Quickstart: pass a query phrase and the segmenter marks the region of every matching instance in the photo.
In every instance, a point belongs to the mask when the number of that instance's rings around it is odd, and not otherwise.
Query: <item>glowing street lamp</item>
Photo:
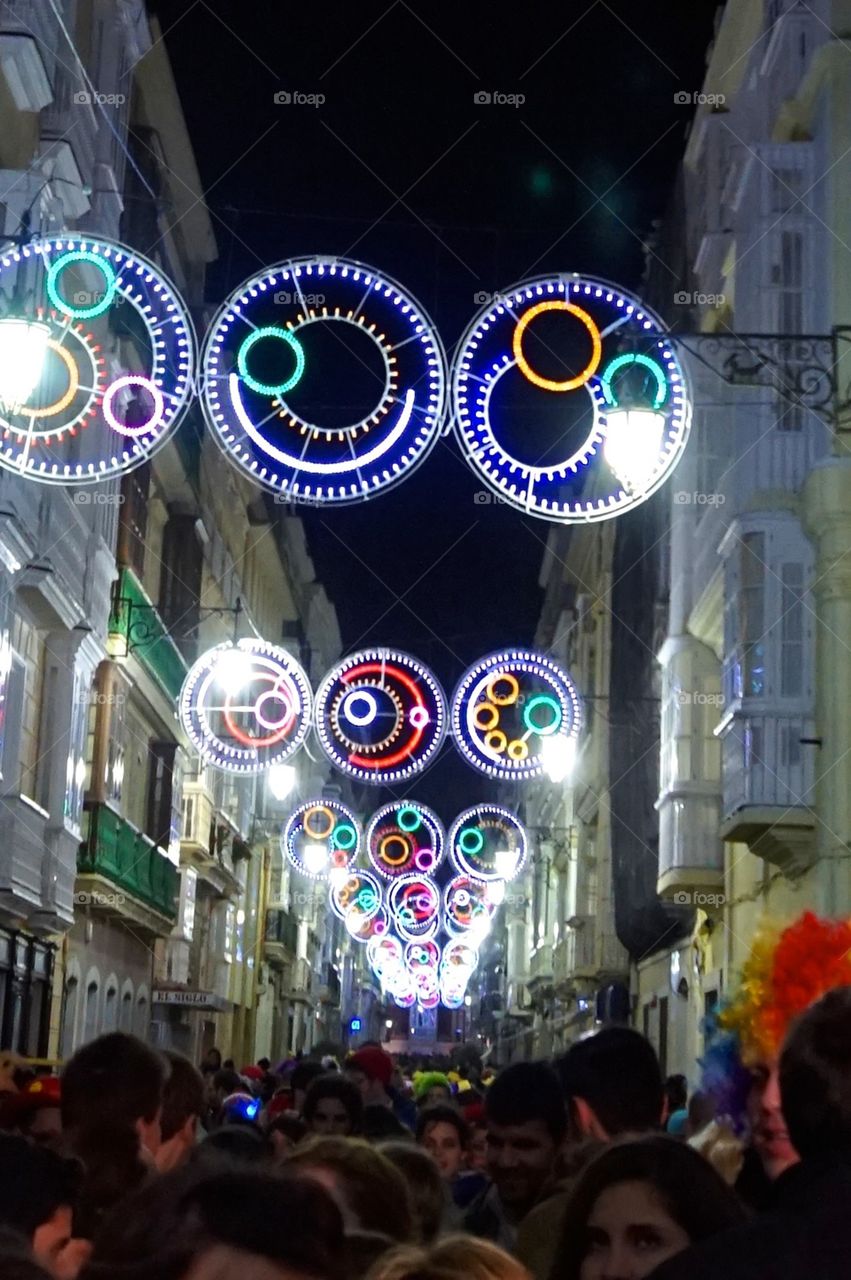
[[[16,413],[25,405],[40,381],[50,332],[49,326],[41,322],[14,317],[0,318],[0,403],[6,413]]]
[[[287,764],[278,764],[270,767],[267,772],[266,778],[269,791],[275,800],[282,801],[288,797],[295,787],[297,780],[297,771],[294,766]]]
[[[607,463],[628,492],[637,493],[650,485],[660,468],[667,417],[662,408],[667,395],[667,383],[661,366],[649,356],[636,353],[626,353],[613,360],[605,372],[601,385],[606,404],[604,454]],[[655,383],[652,392],[648,391],[648,378]]]
[[[543,740],[541,752],[545,774],[551,782],[558,784],[567,780],[572,773],[576,755],[576,745],[574,739],[568,739],[558,736],[553,736]]]

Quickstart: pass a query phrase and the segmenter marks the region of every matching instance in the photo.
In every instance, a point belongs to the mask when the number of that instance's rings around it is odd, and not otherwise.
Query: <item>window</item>
[[[738,647],[742,656],[742,670],[743,692],[745,697],[760,697],[766,695],[766,651],[764,617],[765,613],[764,604],[765,539],[763,533],[751,533],[744,536],[741,543],[741,602],[739,622],[740,630]]]
[[[132,1032],[132,1020],[133,1014],[132,991],[126,990],[122,996],[120,1016],[120,1030],[128,1034]]]
[[[39,745],[45,659],[45,646],[44,639],[35,626],[19,614],[15,614],[12,627],[11,640],[12,648],[22,664],[23,686],[23,699],[20,728],[20,792],[37,803],[39,798],[38,778],[40,754]]]
[[[79,992],[79,983],[75,977],[68,980],[65,988],[64,1003],[62,1016],[61,1047],[62,1056],[66,1058],[70,1056],[74,1048],[74,1037],[77,1015]]]
[[[800,696],[802,692],[804,661],[804,608],[803,604],[804,582],[804,572],[802,563],[787,563],[782,566],[780,683],[782,696]]]
[[[138,994],[136,1005],[135,1034],[143,1040],[147,1040],[150,1027],[149,1008],[146,994]]]
[[[91,980],[87,985],[84,1019],[84,1029],[83,1042],[87,1043],[95,1038],[98,1033],[98,997],[99,989],[97,981]]]
[[[103,1025],[103,1032],[111,1032],[117,1030],[118,1026],[118,995],[116,986],[110,986],[106,992]]]

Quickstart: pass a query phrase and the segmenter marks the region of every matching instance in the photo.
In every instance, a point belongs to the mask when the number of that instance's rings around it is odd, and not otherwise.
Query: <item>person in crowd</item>
[[[62,1133],[61,1108],[61,1083],[58,1077],[42,1075],[35,1078],[17,1092],[3,1095],[0,1101],[0,1129],[20,1133],[29,1138],[33,1143],[56,1145]]]
[[[200,1070],[203,1076],[208,1073],[213,1074],[222,1068],[222,1055],[218,1048],[212,1047],[205,1055],[200,1064]]]
[[[425,1149],[434,1160],[442,1176],[451,1187],[463,1170],[469,1137],[468,1127],[463,1117],[455,1107],[445,1104],[438,1104],[424,1108],[419,1115],[416,1132],[416,1142]]]
[[[222,1103],[217,1119],[219,1128],[235,1125],[246,1126],[259,1129],[261,1113],[261,1101],[244,1088],[226,1097]]]
[[[194,1167],[211,1170],[228,1168],[267,1167],[273,1163],[275,1151],[274,1145],[269,1137],[261,1132],[258,1126],[238,1124],[224,1126],[205,1136],[204,1140],[195,1147],[191,1154],[191,1162]]]
[[[664,1085],[666,1104],[666,1131],[673,1136],[680,1137],[685,1137],[688,1118],[687,1104],[688,1100],[688,1086],[686,1077],[679,1073],[668,1076]]]
[[[291,1071],[288,1083],[292,1098],[292,1109],[298,1113],[302,1114],[308,1088],[313,1080],[324,1074],[325,1070],[319,1062],[305,1060],[297,1063]]]
[[[161,1142],[155,1157],[156,1166],[159,1172],[167,1172],[187,1162],[197,1141],[198,1126],[205,1109],[204,1083],[202,1075],[184,1055],[172,1050],[165,1050],[164,1055],[169,1067],[169,1073],[164,1086],[161,1122]]]
[[[851,1273],[851,1006],[851,985],[830,990],[800,1016],[789,1032],[781,1051],[779,1073],[782,1114],[791,1144],[798,1158],[776,1178],[773,1207],[743,1226],[689,1250],[660,1269],[658,1280],[795,1280],[846,1280]],[[808,964],[804,961],[798,975],[805,985],[808,980]]]
[[[656,1053],[648,1040],[634,1029],[614,1025],[573,1043],[556,1064],[567,1109],[575,1174],[602,1145],[623,1134],[657,1131],[662,1127],[665,1103],[663,1078]],[[538,1280],[543,1280],[551,1274],[558,1231],[574,1180],[568,1176],[555,1194],[529,1214],[518,1234],[516,1254]]]
[[[743,1222],[746,1214],[732,1190],[699,1154],[670,1136],[659,1135],[610,1144],[586,1167],[569,1198],[561,1227],[550,1280],[644,1280],[656,1267],[696,1243]]]
[[[345,1075],[360,1091],[364,1105],[363,1131],[374,1140],[403,1136],[401,1128],[414,1128],[416,1108],[413,1103],[407,1107],[407,1101],[393,1091],[391,1083],[394,1072],[393,1058],[377,1045],[366,1045],[348,1058],[345,1064]],[[380,1108],[396,1117],[398,1124],[391,1127],[386,1117],[380,1117],[374,1113],[373,1108]]]
[[[112,1215],[99,1235],[90,1260],[80,1280],[334,1280],[345,1280],[345,1248],[341,1213],[328,1193],[311,1180],[244,1170],[203,1171],[189,1167],[157,1178]]]
[[[488,1127],[488,1155],[487,1170],[493,1184],[473,1201],[464,1215],[464,1226],[473,1234],[490,1239],[511,1251],[515,1248],[518,1223],[553,1188],[559,1156],[567,1129],[567,1116],[558,1079],[550,1065],[542,1063],[516,1063],[506,1068],[489,1087],[485,1104]]]
[[[462,1109],[462,1115],[468,1127],[469,1137],[466,1151],[465,1166],[468,1171],[484,1172],[486,1168],[487,1154],[487,1127],[483,1100],[477,1100],[469,1104],[465,1104]]]
[[[207,1124],[209,1128],[214,1128],[219,1122],[223,1104],[227,1098],[234,1094],[246,1091],[246,1086],[241,1078],[234,1070],[227,1068],[221,1068],[209,1078],[207,1092],[207,1103],[208,1107]]]
[[[437,1071],[428,1071],[415,1074],[413,1081],[413,1091],[415,1102],[420,1109],[438,1104],[451,1104],[454,1099],[452,1088],[448,1077],[445,1073]]]
[[[316,1179],[333,1195],[342,1211],[346,1230],[359,1230],[376,1232],[390,1236],[394,1241],[409,1242],[413,1233],[413,1215],[410,1197],[405,1179],[392,1162],[377,1149],[363,1140],[327,1137],[314,1139],[300,1145],[291,1155],[287,1163],[287,1169]]]
[[[436,1239],[442,1227],[450,1222],[451,1207],[446,1184],[434,1159],[424,1150],[407,1141],[396,1141],[381,1143],[378,1150],[395,1165],[405,1180],[410,1197],[414,1224],[413,1237],[420,1244],[429,1244]]]
[[[152,1179],[156,1173],[154,1158],[141,1147],[137,1135],[132,1129],[106,1122],[90,1124],[73,1132],[73,1142],[68,1148],[83,1166],[84,1174],[74,1218],[74,1235],[92,1241],[106,1216],[121,1200]]]
[[[81,1189],[82,1169],[76,1161],[67,1159],[44,1147],[34,1146],[22,1137],[3,1134],[0,1139],[0,1227],[18,1231],[29,1240],[34,1259],[56,1280],[74,1280],[88,1249],[73,1239],[73,1216]],[[0,1273],[5,1279],[6,1272],[0,1262]]]
[[[307,1091],[301,1115],[311,1134],[323,1136],[351,1136],[359,1133],[363,1114],[363,1101],[361,1091],[338,1071],[315,1078]]]
[[[98,1127],[129,1128],[137,1134],[141,1148],[151,1157],[155,1157],[161,1141],[161,1120],[164,1088],[168,1068],[164,1057],[134,1036],[121,1032],[113,1032],[99,1037],[78,1049],[65,1067],[61,1081],[61,1109],[63,1130],[72,1137],[94,1124]]]
[[[282,1164],[308,1134],[308,1130],[304,1120],[293,1112],[284,1112],[273,1119],[268,1125],[266,1130],[267,1136],[272,1146],[273,1154],[273,1164]]]
[[[529,1274],[523,1266],[502,1249],[489,1241],[462,1235],[445,1237],[430,1248],[398,1248],[387,1253],[376,1262],[368,1273],[367,1280],[529,1280]]]
[[[685,1136],[690,1140],[700,1133],[710,1124],[715,1121],[715,1105],[711,1097],[701,1090],[696,1090],[689,1098],[687,1108],[687,1118]]]

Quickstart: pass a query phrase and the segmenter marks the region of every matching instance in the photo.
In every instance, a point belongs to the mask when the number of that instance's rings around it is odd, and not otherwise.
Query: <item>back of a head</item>
[[[0,1133],[0,1226],[17,1230],[30,1239],[37,1227],[48,1221],[60,1206],[75,1207],[79,1194],[82,1170],[76,1161],[67,1159],[44,1147],[33,1146],[22,1137]]]
[[[152,1121],[160,1109],[167,1070],[165,1058],[136,1037],[122,1032],[114,1032],[99,1037],[77,1050],[69,1061],[62,1074],[61,1108],[63,1129],[79,1129],[93,1123],[101,1124],[112,1123],[133,1127],[138,1120]]]
[[[569,1107],[574,1099],[581,1098],[589,1105],[608,1136],[660,1128],[664,1097],[664,1084],[657,1056],[651,1044],[643,1035],[631,1028],[614,1026],[602,1030],[573,1044],[556,1063],[562,1089]]]
[[[183,1280],[195,1260],[219,1245],[257,1255],[294,1272],[318,1280],[341,1280],[344,1270],[344,1241],[341,1215],[331,1196],[314,1182],[244,1170],[203,1173],[186,1169],[162,1176],[120,1206],[103,1226],[85,1273],[88,1280]]]
[[[367,1280],[530,1280],[529,1273],[519,1262],[498,1246],[489,1241],[465,1235],[448,1236],[431,1248],[401,1248],[390,1251],[373,1266],[367,1276]]]
[[[798,1018],[787,1037],[781,1054],[779,1075],[783,1112],[792,1144],[803,1159],[834,1153],[851,1154],[851,987],[840,987],[829,991]]]
[[[193,1165],[207,1169],[241,1168],[262,1166],[269,1163],[272,1157],[272,1148],[267,1138],[255,1127],[247,1125],[229,1125],[210,1133],[193,1149],[190,1160]]]
[[[445,1184],[435,1161],[420,1147],[406,1141],[390,1141],[382,1143],[378,1149],[397,1168],[404,1178],[409,1191],[418,1240],[425,1245],[430,1243],[438,1236],[447,1204],[447,1193]]]
[[[410,1241],[413,1231],[413,1213],[407,1183],[398,1169],[385,1155],[361,1139],[326,1137],[304,1141],[294,1150],[288,1159],[287,1168],[299,1173],[313,1169],[327,1170],[336,1177],[342,1197],[362,1230],[385,1233],[398,1241]]]
[[[486,1118],[489,1123],[506,1126],[539,1120],[543,1122],[554,1141],[558,1143],[563,1139],[567,1126],[567,1117],[558,1079],[551,1066],[542,1062],[520,1062],[505,1068],[496,1078],[487,1091],[485,1103]]]
[[[164,1056],[169,1066],[169,1073],[164,1086],[161,1126],[162,1142],[169,1141],[192,1118],[200,1118],[205,1111],[204,1082],[201,1073],[184,1055],[172,1050],[164,1050]]]

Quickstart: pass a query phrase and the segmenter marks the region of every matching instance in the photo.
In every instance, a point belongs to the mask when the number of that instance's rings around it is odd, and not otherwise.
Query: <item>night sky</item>
[[[208,299],[215,305],[251,272],[290,256],[332,252],[355,257],[396,277],[432,314],[449,355],[479,306],[475,296],[549,270],[580,270],[638,289],[643,268],[642,241],[665,206],[693,109],[674,98],[700,89],[716,1],[576,0],[563,5],[468,1],[431,3],[285,4],[278,0],[160,0],[152,5],[162,24],[217,235],[220,257],[209,278]],[[451,438],[442,441],[412,478],[385,496],[355,508],[303,513],[316,569],[337,609],[346,652],[368,643],[401,646],[431,664],[449,694],[467,664],[497,646],[531,642],[542,600],[537,581],[548,526],[497,504],[474,501],[482,487]],[[410,793],[435,805],[447,823],[463,805],[494,795],[448,748]],[[280,91],[325,96],[321,106],[275,103]],[[526,96],[521,104],[477,104],[479,93]]]

